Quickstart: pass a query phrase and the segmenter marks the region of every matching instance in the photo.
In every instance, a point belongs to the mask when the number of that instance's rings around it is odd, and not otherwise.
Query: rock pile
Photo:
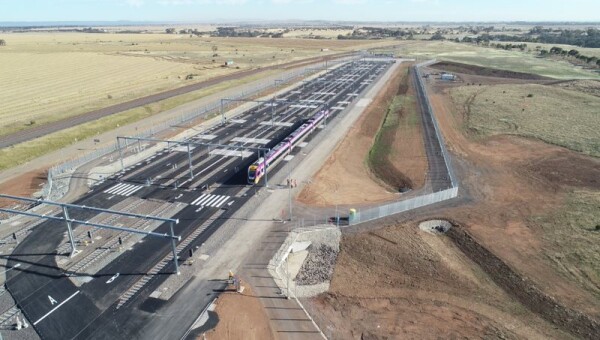
[[[338,253],[339,252],[327,244],[312,244],[308,249],[309,253],[296,277],[296,285],[314,285],[330,281],[333,273],[335,263]]]

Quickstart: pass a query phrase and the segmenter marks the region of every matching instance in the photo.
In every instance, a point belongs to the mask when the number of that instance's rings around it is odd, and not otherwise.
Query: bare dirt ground
[[[245,282],[246,286],[242,294],[234,293],[223,293],[218,297],[216,310],[219,320],[216,328],[205,333],[205,339],[231,339],[266,340],[275,339],[275,337],[264,308],[259,300]],[[200,336],[199,339],[204,339]]]
[[[41,190],[43,185],[46,181],[47,177],[47,172],[43,170],[37,170],[24,173],[15,179],[11,181],[0,183],[0,192],[4,194],[11,195],[19,196],[30,197],[35,193]]]
[[[517,72],[488,68],[472,65],[453,62],[443,61],[431,66],[434,68],[453,73],[458,73],[472,75],[502,78],[532,80],[546,80],[551,78],[545,77],[528,73]]]
[[[399,183],[407,181],[416,187],[422,186],[426,169],[422,139],[419,129],[407,122],[408,116],[413,108],[414,103],[403,103],[407,107],[402,107],[395,113],[399,122],[397,131],[384,136],[383,144],[392,145],[384,161],[390,166],[385,173],[374,174],[367,163],[367,158],[394,96],[411,94],[414,90],[408,86],[406,74],[409,65],[402,65],[357,121],[324,165],[297,197],[297,201],[301,204],[323,207],[337,204],[348,205],[369,204],[397,199]],[[381,176],[389,177],[384,181]],[[405,161],[408,154],[408,161]]]
[[[316,298],[311,305],[317,311],[318,319],[333,339],[401,339],[474,338],[544,338],[565,336],[559,331],[555,331],[542,320],[522,307],[494,283],[446,237],[427,233],[418,229],[415,222],[370,232],[344,236],[334,275],[329,293]]]
[[[569,338],[573,336],[594,339],[600,335],[600,294],[595,254],[600,246],[600,233],[594,231],[593,226],[568,214],[583,215],[582,207],[572,204],[571,196],[593,197],[599,193],[600,160],[532,139],[502,135],[485,138],[472,138],[464,127],[465,112],[451,101],[446,91],[448,86],[437,83],[430,92],[432,105],[449,149],[455,156],[455,165],[460,181],[462,199],[444,208],[431,208],[411,214],[412,220],[402,215],[370,226],[373,231],[344,236],[330,292],[310,301],[308,305],[320,326],[335,338],[457,338],[461,337],[498,338]],[[456,221],[463,241],[468,240],[474,247],[456,247],[463,242],[453,237],[429,235],[417,229],[417,221],[434,217]],[[493,272],[503,267],[514,281],[507,283]],[[555,303],[561,307],[541,309],[542,301]],[[338,158],[350,157],[351,153],[337,153]],[[554,316],[545,314],[547,310],[558,311]],[[593,222],[597,213],[587,213]],[[492,83],[503,83],[504,79],[496,78]],[[499,260],[491,263],[490,258]]]
[[[420,188],[424,185],[427,169],[427,163],[421,121],[417,108],[414,85],[409,74],[410,65],[406,65],[398,86],[397,92],[389,104],[386,115],[368,157],[368,163],[370,170],[376,178],[391,190],[403,192]]]

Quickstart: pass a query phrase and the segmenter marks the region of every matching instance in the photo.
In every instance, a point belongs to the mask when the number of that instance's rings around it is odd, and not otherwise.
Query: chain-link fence
[[[234,100],[249,99],[283,84],[292,82],[323,70],[325,68],[312,66],[286,72],[274,81],[265,81],[256,85],[252,88],[243,90],[239,94],[228,97],[233,101],[224,101],[219,100],[200,108],[195,108],[189,109],[178,117],[169,121],[164,122],[134,136],[135,137],[150,137],[162,132],[177,125],[185,124],[202,117],[210,117],[217,115],[223,111],[225,112],[239,104]],[[109,146],[95,150],[52,167],[48,171],[48,180],[42,191],[42,197],[47,198],[51,196],[55,180],[58,176],[65,175],[74,171],[82,165],[117,151],[117,142]],[[327,62],[324,66],[331,67],[360,57],[355,56],[350,56]]]
[[[458,192],[458,188],[457,187],[416,197],[402,201],[391,203],[376,207],[365,209],[359,209],[354,213],[350,213],[349,224],[353,225],[385,217],[391,215],[412,210],[418,208],[441,202],[453,198],[457,197]]]
[[[351,211],[348,221],[348,225],[353,225],[408,211],[454,198],[458,196],[458,185],[452,167],[450,156],[447,150],[431,105],[428,96],[427,90],[422,81],[423,77],[420,68],[433,64],[437,60],[432,60],[418,64],[415,68],[417,83],[417,90],[423,99],[422,103],[424,104],[423,113],[430,116],[433,123],[435,133],[451,183],[451,187],[447,189],[430,193],[398,202],[389,203],[384,205],[364,209],[360,209]]]

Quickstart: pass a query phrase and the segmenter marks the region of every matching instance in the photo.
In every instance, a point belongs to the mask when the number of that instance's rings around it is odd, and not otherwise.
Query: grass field
[[[8,45],[0,48],[0,64],[2,68],[0,75],[0,100],[3,104],[0,110],[0,135],[5,135],[49,122],[77,115],[95,109],[122,102],[153,93],[183,86],[240,70],[258,68],[328,54],[362,48],[371,44],[383,44],[387,42],[311,40],[304,39],[202,38],[185,35],[150,34],[95,34],[73,33],[28,33],[1,35]],[[229,59],[235,63],[227,69],[220,66]],[[322,52],[323,47],[329,51]]]
[[[390,92],[386,100],[387,110],[382,124],[376,135],[372,146],[367,156],[367,164],[374,175],[391,188],[401,192],[421,187],[424,183],[427,166],[419,116],[417,112],[416,99],[409,81],[409,67],[401,69],[400,79],[395,79],[391,82],[394,86],[395,92]]]
[[[496,85],[492,86],[464,86],[450,90],[453,100],[457,105],[466,106],[468,115],[467,120],[467,129],[483,135],[512,134],[535,138],[593,156],[600,157],[600,114],[600,98],[592,95],[550,86],[538,85]]]
[[[600,231],[595,229],[600,223],[600,192],[583,190],[579,190],[570,194],[564,208],[551,214],[532,218],[533,222],[541,226],[544,231],[545,251],[546,255],[562,275],[577,282],[600,298]]]
[[[559,79],[582,79],[587,78],[596,79],[600,79],[600,75],[591,71],[576,67],[565,61],[559,61],[546,58],[537,58],[534,54],[517,51],[507,51],[491,48],[479,47],[474,45],[450,42],[446,41],[442,42],[434,41],[404,41],[399,43],[398,55],[423,59],[437,58],[439,60],[445,60],[477,65],[481,66],[527,73],[532,73]]]
[[[171,109],[188,102],[222,91],[228,88],[259,79],[261,77],[267,76],[276,71],[271,71],[264,74],[256,75],[237,80],[227,81],[211,87],[197,91],[174,97],[145,106],[136,108],[83,124],[29,141],[6,148],[0,149],[0,171],[25,163],[38,157],[67,146],[79,141],[111,130],[117,127],[133,123],[149,117],[163,111]]]

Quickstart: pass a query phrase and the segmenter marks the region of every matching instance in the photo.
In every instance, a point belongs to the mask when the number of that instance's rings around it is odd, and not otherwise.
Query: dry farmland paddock
[[[550,86],[528,84],[520,85],[465,86],[451,90],[452,97],[456,105],[463,106],[467,115],[467,127],[472,133],[485,135],[512,134],[535,138],[593,156],[600,157],[600,115],[600,98],[592,95]]]
[[[462,43],[458,43],[447,41],[442,42],[436,41],[404,41],[398,43],[398,55],[413,57],[421,59],[433,59],[451,61],[491,68],[509,70],[517,72],[530,73],[558,79],[600,79],[600,75],[589,70],[574,66],[567,61],[536,57],[533,53],[527,53],[519,51],[508,51]]]
[[[96,109],[154,93],[202,81],[241,70],[254,69],[329,54],[363,48],[373,45],[389,44],[390,42],[369,42],[291,39],[219,38],[193,37],[186,35],[148,34],[93,34],[56,32],[47,33],[8,34],[2,38],[8,42],[0,55],[0,99],[3,104],[0,110],[0,135],[10,134],[33,126],[74,116]],[[229,59],[235,63],[229,67],[221,67]]]

